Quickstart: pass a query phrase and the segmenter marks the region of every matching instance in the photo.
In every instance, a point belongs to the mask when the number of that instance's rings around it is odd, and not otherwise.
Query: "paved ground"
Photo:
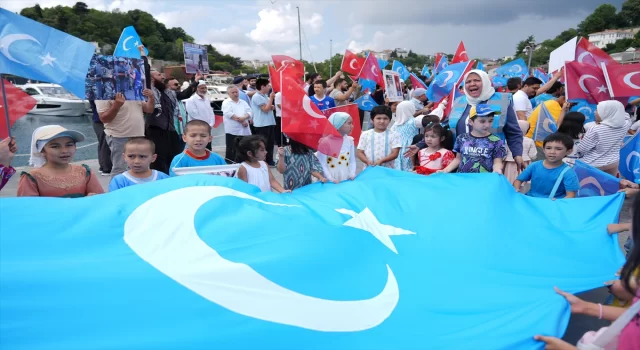
[[[568,327],[564,337],[565,340],[573,344],[586,332],[590,330],[596,330],[602,327],[607,326],[607,322],[594,318],[582,316],[572,316]],[[580,295],[583,298],[589,301],[603,303],[609,294],[606,288],[599,288]],[[0,197],[13,197],[16,193],[19,176],[20,171],[28,168],[17,168],[18,172],[0,192]],[[627,199],[621,213],[621,222],[630,222],[630,212],[629,210],[631,202]],[[90,166],[95,173],[99,175],[97,159],[88,159],[80,162]],[[97,176],[104,189],[108,188],[110,177],[106,176]],[[275,177],[282,183],[282,175],[278,173],[276,169],[272,168],[271,170]],[[224,152],[224,147],[214,147],[214,151],[222,155]],[[628,236],[628,231],[620,236],[620,241],[622,245]],[[358,169],[362,169],[362,164],[359,163]]]

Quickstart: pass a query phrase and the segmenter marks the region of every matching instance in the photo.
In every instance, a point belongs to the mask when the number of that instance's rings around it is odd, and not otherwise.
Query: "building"
[[[635,63],[639,63],[640,61],[640,49],[632,48],[630,48],[623,52],[615,53],[611,54],[611,57],[618,62],[625,64]]]
[[[408,57],[409,50],[402,48],[396,48],[395,50],[398,57],[400,58],[404,58]]]
[[[261,67],[265,66],[271,63],[271,61],[251,60],[243,60],[242,63],[243,65],[257,69]]]
[[[608,44],[612,44],[619,40],[633,38],[635,33],[638,30],[632,29],[616,29],[612,30],[607,30],[600,32],[593,33],[589,34],[589,42],[590,42],[599,48],[605,48]]]

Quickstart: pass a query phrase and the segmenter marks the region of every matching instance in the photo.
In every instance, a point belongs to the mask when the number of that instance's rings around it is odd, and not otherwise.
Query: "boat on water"
[[[84,115],[87,111],[91,111],[90,106],[88,101],[82,100],[71,93],[59,85],[46,83],[29,83],[24,85],[18,86],[37,101],[36,106],[28,114],[54,116],[76,117]]]

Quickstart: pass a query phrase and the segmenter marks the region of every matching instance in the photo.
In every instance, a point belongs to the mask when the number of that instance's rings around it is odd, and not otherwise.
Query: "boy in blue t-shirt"
[[[170,165],[170,176],[177,176],[174,172],[174,168],[193,167],[203,166],[226,165],[225,159],[215,153],[209,151],[205,146],[212,141],[211,130],[211,126],[206,122],[199,120],[190,120],[185,126],[183,133],[183,139],[187,146],[183,152],[175,156]]]
[[[124,146],[123,155],[129,169],[125,172],[113,177],[109,185],[109,192],[126,187],[130,186],[164,179],[169,177],[165,173],[155,170],[150,169],[150,165],[154,162],[157,156],[155,153],[155,145],[153,141],[142,137],[135,137],[129,139]]]
[[[543,140],[543,149],[546,160],[534,162],[530,165],[518,176],[513,185],[518,192],[523,182],[531,180],[531,187],[529,191],[526,195],[534,197],[559,198],[575,198],[577,192],[580,188],[579,180],[576,174],[563,160],[567,155],[571,154],[574,143],[571,137],[565,134],[559,133],[553,133]],[[552,193],[557,182],[558,184],[555,193]]]
[[[336,107],[335,100],[331,97],[325,95],[325,93],[327,86],[326,82],[323,80],[319,80],[314,83],[314,90],[315,94],[309,98],[318,108],[321,112],[327,109]]]

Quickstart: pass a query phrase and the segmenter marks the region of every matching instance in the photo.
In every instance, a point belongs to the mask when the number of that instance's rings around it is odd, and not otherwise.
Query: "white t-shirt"
[[[274,100],[276,116],[278,117],[282,117],[282,107],[281,109],[282,101],[282,94],[283,93],[279,92],[277,93],[276,94]]]
[[[528,119],[532,112],[533,111],[532,104],[527,94],[521,90],[519,90],[513,95],[513,99],[514,109],[516,112],[520,111],[524,111],[527,119]]]
[[[639,120],[635,122],[631,125],[630,130],[638,132],[640,129],[640,120]]]
[[[363,150],[368,159],[375,162],[389,155],[396,148],[400,148],[402,144],[399,134],[394,131],[388,130],[385,132],[375,132],[374,129],[370,129],[361,134],[358,146],[358,150]],[[385,163],[381,165],[390,168],[394,168],[394,160]],[[385,138],[387,142],[385,144]]]

